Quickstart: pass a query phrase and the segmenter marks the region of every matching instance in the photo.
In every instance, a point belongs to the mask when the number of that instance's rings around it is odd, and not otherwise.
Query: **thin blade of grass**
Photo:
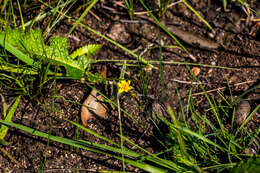
[[[233,106],[239,102],[244,96],[249,94],[249,93],[254,91],[255,89],[260,88],[260,84],[258,84],[256,85],[251,88],[247,90],[239,96],[232,102],[232,106]]]
[[[33,70],[33,69],[28,68],[16,67],[6,66],[2,65],[0,68],[0,70],[13,73],[20,73],[28,75],[37,75],[38,73],[38,72]]]
[[[154,66],[150,64],[149,61],[146,60],[133,52],[120,44],[109,38],[102,34],[87,26],[81,23],[79,23],[80,25],[84,27],[91,32],[92,32],[97,35],[103,38],[113,44],[125,51],[136,58],[137,60],[138,61],[139,61],[147,65],[149,66],[147,67],[152,67]]]
[[[160,74],[159,78],[160,76],[160,80],[162,91],[162,97],[166,97],[166,91],[164,79],[163,70],[162,62],[161,62],[163,58],[162,55],[162,50],[161,41],[161,37],[160,32],[158,32],[158,42],[159,46],[158,44],[159,48],[159,62],[160,60],[159,69]],[[158,26],[158,31],[159,31],[159,27]]]
[[[251,139],[250,138],[250,143],[249,141],[248,146],[252,145],[254,141],[257,141],[255,140],[259,139],[260,127],[260,125],[255,131],[255,132]]]
[[[207,21],[194,9],[184,0],[182,0],[183,3],[197,16],[202,22],[206,24],[207,27],[213,31],[215,31],[213,29]]]
[[[211,65],[205,64],[192,63],[186,62],[170,61],[151,60],[146,60],[151,64],[160,64],[161,61],[162,64],[179,65],[184,65],[197,66],[210,68],[214,68],[230,70],[238,70],[240,69],[230,67],[220,66]],[[123,62],[125,61],[129,63],[138,63],[138,61],[136,60],[128,60],[120,59],[122,60],[118,59],[112,59],[108,60],[94,60],[95,63],[99,62]],[[120,64],[116,64],[121,66],[123,64],[121,63]],[[135,66],[140,66],[139,64]],[[129,66],[131,65],[129,64],[128,64]]]
[[[211,166],[205,167],[203,169],[204,171],[208,170],[211,171],[225,168],[229,169],[227,168],[232,168],[238,164],[236,163],[228,163],[226,164],[219,164]]]
[[[98,138],[108,142],[114,145],[119,147],[120,145],[112,141],[107,138],[106,138],[91,130],[75,122],[71,121],[67,119],[65,119],[65,120],[74,125],[93,135]]]
[[[238,134],[242,129],[243,127],[244,129],[244,127],[247,123],[252,117],[254,114],[255,116],[255,114],[258,110],[260,107],[260,103],[250,114],[243,123],[238,129],[235,134],[236,137]]]
[[[148,160],[152,161],[157,164],[164,167],[168,168],[175,171],[183,171],[186,169],[184,168],[183,168],[173,162],[172,161],[160,158],[157,156],[153,154],[136,144],[127,138],[125,137],[123,137],[124,140],[134,146],[148,154],[148,156],[144,156],[144,158],[145,158]],[[153,157],[154,159],[147,158],[148,157]]]
[[[2,120],[0,120],[0,123],[5,124],[3,125],[11,126],[29,133],[35,136],[43,137],[44,138],[54,141],[69,145],[74,147],[79,148],[86,150],[88,150],[94,152],[100,152],[99,150],[95,149],[96,148],[98,148],[110,151],[127,155],[128,156],[134,158],[142,157],[143,155],[144,154],[139,154],[135,152],[128,150],[123,150],[123,153],[120,151],[122,151],[121,148],[117,148],[100,144],[95,143],[83,140],[75,140],[67,138],[51,135],[47,133],[36,130],[26,126],[15,123],[9,122]],[[93,147],[95,147],[94,148],[90,148]]]
[[[202,84],[198,79],[192,72],[189,66],[186,66],[192,76],[192,78],[196,80],[198,82],[201,89],[204,93],[204,95],[206,98],[213,112],[213,113],[215,116],[219,125],[223,136],[225,137],[227,132],[225,129],[221,119],[219,116],[216,105],[212,104],[215,102],[214,98],[212,102],[211,100],[205,89]]]
[[[18,96],[15,101],[13,105],[11,107],[7,115],[4,115],[5,119],[4,120],[8,122],[11,122],[12,118],[13,117],[16,110],[19,104],[21,97],[22,96]],[[5,143],[4,141],[4,137],[5,137],[8,131],[8,127],[4,125],[2,125],[0,129],[0,140]]]
[[[20,165],[18,161],[11,155],[3,148],[0,147],[0,151],[5,155],[13,162],[18,165]]]
[[[78,19],[75,23],[70,30],[67,35],[70,35],[73,31],[78,24],[79,26],[79,24],[81,21],[88,13],[91,9],[99,0],[93,0],[89,6],[87,7],[83,13]]]
[[[231,154],[241,160],[241,159],[237,154],[229,152],[228,150],[224,148],[207,138],[202,135],[195,132],[187,128],[183,127],[177,126],[168,121],[165,117],[161,116],[158,115],[160,119],[172,128],[174,129],[178,129],[180,131],[185,133],[185,134],[193,136],[201,140],[202,141],[207,143],[219,149],[224,152],[227,152]]]
[[[183,155],[182,161],[188,166],[190,166],[194,168],[199,172],[202,172],[201,168],[194,162],[192,161],[196,160],[189,154],[188,154],[186,146],[187,146],[184,139],[184,135],[183,137],[182,135],[179,130],[181,130],[178,128],[174,128],[177,135],[177,139],[178,139],[179,146]],[[176,127],[181,127],[179,122],[174,112],[169,104],[168,103],[167,108],[168,112],[172,118],[173,124]]]
[[[6,8],[7,5],[9,0],[4,0],[4,1],[1,8],[1,13],[3,13]],[[1,2],[2,4],[2,1]]]
[[[69,4],[70,4],[71,0],[65,1],[62,5],[62,0],[59,0],[55,8],[54,9],[53,13],[51,13],[51,18],[48,23],[44,32],[43,35],[47,37],[51,31],[58,22],[63,19],[63,17],[62,13],[66,14],[69,10],[71,8],[67,8],[65,12],[63,12],[64,8]],[[60,14],[56,16],[56,14],[58,11],[62,11],[61,12]]]
[[[152,164],[148,164],[141,162],[135,161],[128,159],[124,158],[124,160],[125,162],[141,169],[151,173],[165,173],[169,171],[167,170],[150,165]],[[114,156],[114,158],[121,160],[122,160],[122,158],[117,156]]]
[[[20,15],[21,22],[22,26],[22,30],[25,31],[25,27],[22,13],[21,7],[19,1],[20,0],[17,0],[17,3]]]
[[[126,5],[128,13],[130,17],[130,19],[133,19],[134,10],[133,5],[133,0],[123,0],[125,5]]]
[[[18,124],[0,120],[0,123],[17,128],[24,131],[36,136],[42,137],[54,141],[69,145],[74,147],[79,148],[97,153],[103,154],[108,156],[113,157],[119,160],[122,160],[122,157],[116,156],[112,154],[110,154],[104,151],[99,150],[97,149],[101,149],[119,153],[134,157],[142,157],[142,154],[139,154],[132,151],[126,150],[121,150],[121,148],[116,148],[99,144],[94,143],[82,140],[74,140],[57,136],[54,136],[34,129]],[[163,173],[168,171],[161,168],[158,168],[149,164],[144,163],[125,158],[124,159],[125,162],[132,165],[149,172],[158,173]]]
[[[144,0],[139,0],[139,1],[147,11],[148,13],[161,28],[172,38],[174,39],[174,40],[185,52],[189,54],[189,52],[179,41],[173,34],[170,34],[172,33],[168,31],[166,27],[162,24],[161,23],[153,14],[145,4],[143,1]]]
[[[42,13],[40,13],[33,19],[29,21],[24,24],[25,27],[29,26],[33,26],[34,23],[43,19],[47,17],[48,16],[49,16],[54,13],[55,13],[56,9],[57,10],[56,8],[52,8],[50,11]],[[52,7],[47,4],[48,3],[43,2],[40,0],[40,2],[44,4],[46,6],[51,8]],[[61,8],[65,6],[66,4],[65,2],[63,5],[62,3],[59,7]]]

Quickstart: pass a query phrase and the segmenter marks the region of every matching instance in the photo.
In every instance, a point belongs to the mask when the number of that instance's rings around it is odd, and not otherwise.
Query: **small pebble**
[[[241,101],[236,107],[235,121],[236,125],[240,126],[240,124],[241,126],[249,114],[251,109],[250,105],[248,101]]]
[[[256,150],[252,148],[248,147],[245,149],[245,153],[248,154],[256,154]]]
[[[198,76],[200,72],[200,68],[196,67],[193,67],[195,68],[191,68],[193,69],[191,70],[194,75],[197,76]]]
[[[130,43],[131,41],[131,37],[130,33],[126,30],[125,25],[121,23],[117,23],[113,24],[110,30],[109,35],[113,40],[119,43],[124,45]]]

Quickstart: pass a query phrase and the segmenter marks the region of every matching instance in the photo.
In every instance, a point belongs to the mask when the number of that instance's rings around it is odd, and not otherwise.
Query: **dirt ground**
[[[190,3],[210,24],[217,33],[213,34],[183,3],[173,4],[166,12],[164,20],[171,24],[176,25],[189,32],[209,38],[226,46],[214,51],[205,50],[183,43],[184,45],[197,60],[196,62],[190,58],[187,53],[179,49],[162,48],[162,61],[197,63],[233,68],[227,69],[197,66],[200,70],[198,77],[207,91],[216,89],[230,100],[227,82],[231,84],[232,93],[235,98],[252,87],[259,85],[260,73],[260,29],[256,22],[243,20],[249,18],[238,3],[229,4],[226,11],[224,11],[221,1],[201,1],[195,0]],[[156,109],[157,103],[165,96],[177,113],[180,109],[175,84],[179,90],[182,102],[186,103],[192,77],[185,65],[162,64],[162,73],[165,82],[161,85],[159,64],[155,64],[156,68],[147,72],[147,97],[142,97],[142,75],[139,67],[131,67],[127,68],[126,78],[130,78],[135,91],[141,95],[135,100],[127,96],[121,97],[120,104],[127,112],[144,125],[144,129],[123,113],[123,132],[126,137],[153,153],[158,151],[157,145],[151,136],[152,130],[150,119],[151,114],[147,110]],[[11,127],[5,139],[9,144],[3,148],[20,163],[16,164],[10,160],[4,154],[0,152],[0,168],[13,172],[37,172],[43,162],[45,172],[72,172],[76,170],[86,172],[101,170],[121,170],[121,162],[105,156],[86,151],[74,149],[62,144],[35,137]],[[42,105],[24,96],[12,121],[31,127],[61,137],[73,138],[77,137],[92,142],[103,144],[107,143],[65,122],[62,117],[80,123],[80,105],[71,103],[60,98],[52,99],[51,95],[55,92],[56,96],[62,96],[67,100],[82,103],[91,90],[85,83],[71,80],[58,80],[56,86],[49,84],[44,87],[44,95],[40,98]],[[101,33],[106,35],[138,54],[143,54],[145,59],[160,61],[160,51],[158,47],[158,27],[147,20],[148,16],[138,2],[134,5],[139,11],[131,22],[126,10],[120,6],[119,1],[111,3],[101,1],[96,5],[82,22]],[[133,59],[133,57],[109,42],[91,33],[85,28],[78,26],[69,39],[70,51],[90,43],[99,43],[104,46],[94,58],[99,60],[106,59],[112,60]],[[117,109],[111,108],[107,116],[103,119],[91,119],[88,123],[90,129],[116,142],[120,142],[118,115]],[[92,72],[101,72],[106,65],[108,71],[107,78],[119,78],[121,66],[114,62],[103,62],[92,65]],[[209,106],[203,95],[199,86],[195,84],[193,90],[195,102],[199,112]],[[54,35],[58,34],[65,37],[72,25],[70,21],[63,19],[51,30]],[[259,104],[260,96],[259,88],[245,96],[253,109]],[[15,92],[0,85],[0,91],[8,104],[15,98]],[[160,30],[160,41],[163,46],[175,44],[173,40],[164,32]],[[259,126],[260,120],[258,113],[249,124],[250,128],[254,129]],[[51,18],[47,17],[43,21],[36,23],[36,27],[43,28]],[[218,100],[222,100],[217,91],[213,91],[208,94]],[[111,97],[111,85],[105,87],[104,94]],[[251,0],[249,5],[254,8],[260,10],[256,0]],[[141,172],[140,170],[128,165],[127,171]],[[70,15],[76,17],[84,11],[75,12],[71,9]],[[58,112],[52,112],[50,109],[53,101]],[[34,12],[27,12],[32,14],[27,16],[28,20],[34,17]],[[151,10],[156,8],[155,4],[148,3]],[[138,105],[143,105],[140,109]],[[156,48],[146,50],[152,47]],[[163,86],[166,92],[164,93]]]

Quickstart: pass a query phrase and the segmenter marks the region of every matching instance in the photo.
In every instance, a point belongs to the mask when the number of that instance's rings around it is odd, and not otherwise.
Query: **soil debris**
[[[183,30],[178,27],[171,25],[166,25],[166,28],[175,35],[183,41],[188,44],[194,47],[196,47],[205,50],[212,50],[210,51],[216,50],[222,47],[221,46],[221,45],[216,42],[215,42],[212,40],[205,38],[201,36],[196,35]]]

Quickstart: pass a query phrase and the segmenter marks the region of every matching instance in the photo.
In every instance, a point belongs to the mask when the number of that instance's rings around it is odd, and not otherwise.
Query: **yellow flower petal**
[[[128,92],[130,90],[134,88],[131,86],[130,85],[131,81],[129,80],[127,81],[123,80],[117,83],[118,88],[118,92],[119,94],[124,92]]]

